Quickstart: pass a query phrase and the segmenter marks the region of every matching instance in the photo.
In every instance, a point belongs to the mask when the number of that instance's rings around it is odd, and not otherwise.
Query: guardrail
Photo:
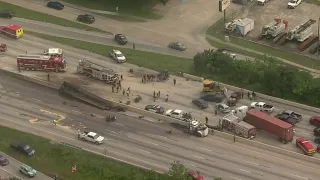
[[[290,151],[287,150],[262,143],[256,141],[250,140],[236,136],[238,142],[249,145],[255,147],[276,152],[283,155],[311,162],[320,164],[320,159],[312,157],[305,156],[305,155]],[[161,120],[173,123],[176,123],[187,126],[188,124],[189,123],[183,121],[171,118],[170,117],[151,112],[138,108],[124,104],[104,99],[105,101],[110,102],[111,102],[113,106],[119,106],[123,107],[128,110],[142,115]],[[59,90],[60,86],[55,84],[46,82],[42,80],[26,76],[21,75],[23,74],[18,74],[13,72],[0,69],[0,72],[8,74],[21,79],[51,88],[57,90]],[[214,132],[214,135],[230,140],[233,140],[234,136],[234,135],[214,130],[210,130]],[[240,88],[235,87],[227,85],[224,85],[230,89],[235,90],[240,90]],[[80,91],[85,92],[85,90],[80,88]],[[100,101],[104,98],[99,97]],[[264,95],[264,96],[269,97],[269,96]],[[277,99],[279,98],[274,98]]]

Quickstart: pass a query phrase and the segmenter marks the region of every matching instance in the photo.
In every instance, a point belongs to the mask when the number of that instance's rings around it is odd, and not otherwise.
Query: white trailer
[[[109,69],[106,67],[92,62],[88,60],[79,60],[79,63],[77,67],[77,72],[81,74],[83,74],[89,77],[98,79],[107,83],[116,83],[119,79],[119,75],[111,69]]]
[[[225,24],[225,30],[230,33],[233,32],[235,32],[244,36],[254,29],[254,21],[253,19],[245,18],[243,19],[237,19]]]
[[[222,127],[240,136],[245,138],[250,139],[254,138],[256,135],[256,128],[253,126],[245,122],[240,120],[239,117],[236,116],[231,113],[222,118],[221,123]]]

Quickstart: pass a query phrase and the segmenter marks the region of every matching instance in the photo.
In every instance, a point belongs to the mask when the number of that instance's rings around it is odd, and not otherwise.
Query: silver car
[[[169,48],[178,50],[182,51],[186,50],[186,48],[184,44],[177,42],[171,42],[168,46]]]
[[[228,105],[227,105],[223,103],[219,103],[218,105],[217,103],[215,107],[217,111],[222,113],[226,114],[231,112],[231,110]]]

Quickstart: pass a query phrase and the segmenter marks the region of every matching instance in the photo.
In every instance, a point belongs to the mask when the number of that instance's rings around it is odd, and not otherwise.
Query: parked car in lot
[[[312,116],[309,121],[311,125],[313,125],[317,127],[320,127],[320,116]]]
[[[5,166],[9,164],[9,162],[4,156],[0,154],[0,164],[1,166]]]
[[[201,99],[203,99],[203,100],[212,102],[221,103],[225,97],[226,96],[222,93],[210,92],[206,93],[204,93],[201,95]]]
[[[218,104],[216,104],[215,108],[218,112],[226,114],[232,111],[230,110],[232,109],[228,108],[230,107],[225,104],[221,103]]]
[[[145,110],[160,114],[163,114],[164,112],[164,108],[159,105],[147,105],[145,108]]]
[[[302,115],[298,114],[291,110],[286,110],[284,111],[283,111],[275,116],[277,118],[293,125],[294,125],[300,121],[302,120]]]
[[[31,178],[31,177],[35,177],[37,173],[38,172],[29,166],[25,164],[21,164],[23,165],[20,165],[20,170],[19,168],[20,173],[21,173]]]
[[[173,42],[169,43],[168,47],[172,49],[174,49],[182,51],[186,50],[186,46],[184,44],[177,42]]]
[[[84,15],[79,15],[77,18],[78,21],[91,24],[94,23],[95,19],[94,16],[87,14],[82,14]]]
[[[35,150],[33,149],[28,145],[24,143],[20,142],[12,142],[11,145],[12,148],[25,154],[29,156],[32,156],[35,152]]]
[[[122,34],[116,34],[115,37],[115,41],[116,41],[121,45],[123,45],[127,44],[128,41],[126,37]]]
[[[202,99],[198,98],[196,99],[194,99],[193,98],[192,103],[202,109],[204,109],[208,108],[208,103]]]
[[[6,18],[11,19],[14,15],[15,14],[11,11],[0,11],[0,17],[2,18]]]
[[[62,3],[55,1],[50,1],[47,3],[47,7],[55,9],[60,10],[64,9],[64,5]]]

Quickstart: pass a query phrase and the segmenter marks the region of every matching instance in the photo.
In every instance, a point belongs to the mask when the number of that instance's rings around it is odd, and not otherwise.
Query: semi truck
[[[258,129],[264,130],[265,131],[278,137],[281,142],[285,144],[293,140],[294,130],[292,125],[288,123],[269,115],[265,113],[255,109],[250,109],[247,113],[244,119],[244,121],[254,126]]]
[[[245,122],[240,120],[238,116],[233,115],[233,113],[230,113],[222,118],[221,123],[223,128],[228,130],[244,138],[251,139],[255,137],[256,135],[256,128],[253,126]]]

